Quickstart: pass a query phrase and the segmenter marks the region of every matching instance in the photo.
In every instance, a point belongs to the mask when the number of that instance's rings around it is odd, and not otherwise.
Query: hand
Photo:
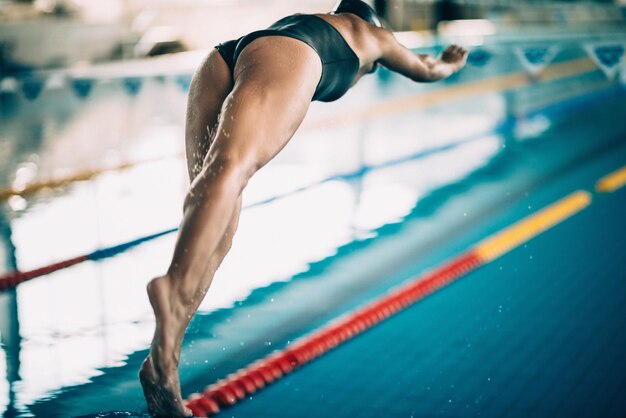
[[[441,56],[441,61],[450,64],[456,65],[457,69],[461,68],[465,65],[468,55],[468,51],[464,48],[458,45],[449,45],[443,52]]]

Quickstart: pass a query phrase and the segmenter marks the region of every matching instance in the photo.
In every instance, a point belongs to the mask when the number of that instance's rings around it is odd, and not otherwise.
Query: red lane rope
[[[430,272],[413,279],[351,313],[343,316],[316,331],[297,340],[293,344],[243,368],[208,387],[200,394],[193,394],[185,403],[196,416],[203,417],[215,414],[223,407],[231,405],[316,358],[337,346],[370,328],[381,321],[411,305],[437,290],[480,266],[489,262],[586,208],[591,202],[592,196],[588,191],[579,190],[515,223],[482,241],[466,252]]]
[[[75,257],[40,268],[24,272],[15,271],[3,276],[0,276],[0,291],[17,286],[19,284],[37,277],[48,274],[61,269],[78,264],[89,259],[88,254],[83,256]]]
[[[28,271],[13,271],[4,275],[0,275],[0,291],[14,287],[25,281],[33,279],[89,260],[94,261],[99,261],[126,251],[140,244],[157,238],[164,235],[177,231],[179,228],[172,228],[157,233],[141,237],[137,239],[109,247],[99,249],[90,253],[54,263],[43,267]]]
[[[207,387],[203,392],[191,395],[186,401],[186,405],[196,417],[207,417],[217,414],[221,408],[230,406],[297,369],[341,344],[351,339],[385,319],[395,314],[422,299],[428,295],[482,265],[482,259],[472,252],[468,252],[437,268],[431,272],[416,278],[358,309],[299,339],[285,349],[279,350],[233,373],[214,384]]]

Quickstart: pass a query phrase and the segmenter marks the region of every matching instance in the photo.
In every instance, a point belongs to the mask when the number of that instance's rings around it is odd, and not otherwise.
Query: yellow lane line
[[[26,196],[45,189],[51,189],[66,186],[75,182],[91,180],[91,179],[107,172],[112,172],[121,171],[143,164],[160,161],[171,157],[167,157],[159,157],[141,160],[133,162],[127,162],[105,168],[89,169],[79,171],[67,176],[54,178],[43,179],[31,182],[22,187],[11,187],[0,189],[0,201],[6,200],[13,195]]]
[[[626,184],[626,166],[625,166],[607,175],[599,180],[596,184],[596,192],[607,193],[612,192],[622,187]]]
[[[485,262],[491,261],[518,246],[575,214],[591,204],[592,197],[589,192],[581,190],[573,193],[566,197],[537,212],[484,240],[475,246],[473,252]]]

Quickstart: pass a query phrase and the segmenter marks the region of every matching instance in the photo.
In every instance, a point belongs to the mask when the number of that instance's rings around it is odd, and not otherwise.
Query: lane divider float
[[[33,181],[19,187],[9,187],[0,189],[0,201],[4,201],[14,196],[26,196],[31,195],[43,190],[64,187],[80,181],[88,181],[104,173],[124,171],[139,165],[161,161],[170,158],[170,156],[164,156],[139,160],[132,162],[124,162],[113,166],[81,170],[65,176],[61,176]],[[184,156],[182,152],[174,156],[181,159]]]
[[[356,123],[390,115],[396,113],[440,106],[455,101],[467,99],[490,93],[504,92],[535,83],[536,80],[530,79],[526,72],[516,72],[483,80],[471,81],[463,84],[451,86],[420,93],[406,98],[393,99],[373,104],[363,108],[326,117],[311,118],[310,122],[306,119],[299,131],[305,132],[332,127],[349,123]],[[122,163],[116,166],[84,170],[67,176],[47,179],[38,180],[21,187],[9,187],[0,189],[0,201],[6,200],[13,196],[23,196],[31,195],[42,190],[63,187],[79,181],[88,181],[104,173],[122,171],[140,165],[167,159],[173,156],[161,157]],[[587,57],[551,65],[547,67],[537,80],[543,82],[569,77],[597,70],[593,61]],[[172,157],[182,158],[185,153],[178,153]]]
[[[86,261],[97,261],[114,256],[140,244],[144,242],[152,240],[164,235],[177,231],[178,227],[167,230],[136,239],[128,242],[102,249],[97,250],[85,255],[79,256],[32,270],[26,271],[13,271],[7,274],[0,276],[0,291],[15,287],[20,284],[27,281]]]
[[[302,337],[282,350],[278,350],[259,360],[227,376],[223,379],[209,386],[201,393],[192,394],[184,403],[196,417],[208,417],[216,414],[223,408],[233,405],[266,386],[294,371],[343,343],[351,339],[389,317],[406,308],[445,286],[508,252],[584,209],[591,204],[592,196],[588,191],[577,191],[516,223],[485,239],[466,252],[428,272],[404,283],[377,299],[351,312],[340,317],[308,335]]]
[[[436,107],[458,101],[465,100],[491,94],[509,91],[534,84],[539,81],[544,82],[582,75],[582,74],[597,71],[597,66],[590,58],[580,58],[550,65],[535,79],[530,78],[526,72],[517,72],[427,91],[423,91],[414,95],[376,103],[352,110],[310,120],[305,120],[301,129],[305,131],[325,128],[359,122],[369,122],[373,119],[395,114]]]

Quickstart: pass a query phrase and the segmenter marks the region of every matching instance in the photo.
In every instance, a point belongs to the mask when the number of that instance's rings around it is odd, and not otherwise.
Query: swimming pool
[[[377,296],[406,279],[440,263],[502,227],[561,197],[567,188],[576,188],[624,164],[624,130],[618,122],[626,111],[623,86],[596,69],[578,40],[567,39],[539,82],[525,74],[516,53],[537,44],[510,40],[484,44],[486,55],[449,82],[433,85],[415,85],[381,70],[338,103],[313,106],[299,133],[285,150],[251,182],[236,241],[187,335],[180,365],[185,396]],[[3,92],[2,153],[4,186],[22,187],[32,179],[71,175],[63,167],[102,173],[59,189],[48,189],[27,198],[11,197],[3,213],[3,239],[7,270],[17,267],[24,271],[175,227],[187,185],[181,142],[186,74],[179,61],[167,74],[144,75],[134,93],[129,75],[118,69],[99,69],[71,80],[93,80],[76,85],[47,79],[46,90],[30,101],[20,92]],[[96,262],[86,262],[21,284],[16,291],[1,294],[13,317],[3,329],[4,375],[0,404],[10,416],[72,416],[118,411],[143,412],[144,406],[136,375],[151,337],[153,323],[144,292],[145,282],[165,268],[173,245],[171,233]],[[465,399],[484,399],[495,405],[503,392],[509,398],[501,407],[486,408],[478,401],[466,413],[499,416],[507,405],[539,405],[535,415],[549,415],[553,404],[523,400],[523,389],[504,391],[502,382],[480,386],[467,376],[487,369],[510,380],[523,365],[502,360],[486,363],[502,341],[498,305],[506,312],[534,295],[522,293],[516,303],[506,291],[526,289],[522,277],[540,277],[523,258],[529,251],[526,247],[500,266],[495,265],[436,295],[400,317],[408,322],[388,328],[386,324],[321,360],[328,366],[314,364],[257,396],[260,401],[242,402],[230,415],[313,416],[321,400],[335,416],[352,416],[363,402],[381,395],[380,388],[361,386],[343,393],[351,378],[323,379],[336,369],[363,370],[360,382],[405,366],[406,360],[391,364],[394,357],[422,359],[414,373],[381,379],[397,402],[380,401],[376,414],[393,410],[397,417],[423,403],[431,409],[416,409],[416,415],[461,416],[464,412],[446,399],[449,385],[463,386]],[[557,243],[565,241],[579,255],[575,233],[537,240],[535,258],[545,254],[547,269],[561,268],[546,256],[559,252]],[[450,368],[436,367],[459,341],[464,345],[485,343],[483,354],[449,363]],[[601,226],[624,202],[623,193],[613,201],[585,214]],[[542,340],[520,321],[528,315],[513,312],[511,332],[525,332],[527,342]],[[439,382],[416,391],[420,399],[404,396],[400,386],[432,381]],[[499,267],[516,270],[514,284],[494,283]],[[413,337],[412,351],[382,343]],[[453,308],[464,304],[466,298],[479,313],[461,314]],[[614,282],[612,306],[618,305],[624,289]],[[305,397],[282,403],[277,400],[292,392],[304,392]],[[572,374],[590,400],[582,374]],[[619,279],[620,267],[610,263],[607,271]],[[138,162],[117,170],[100,170],[128,162]],[[557,357],[548,350],[542,360],[550,364]],[[549,375],[552,380],[564,372],[555,366]],[[508,344],[509,350],[522,351],[520,344]],[[454,364],[468,367],[454,375]],[[621,362],[612,362],[613,370],[621,371]],[[589,350],[594,359],[604,351]],[[446,323],[445,312],[456,314]],[[624,311],[614,313],[623,322]]]

